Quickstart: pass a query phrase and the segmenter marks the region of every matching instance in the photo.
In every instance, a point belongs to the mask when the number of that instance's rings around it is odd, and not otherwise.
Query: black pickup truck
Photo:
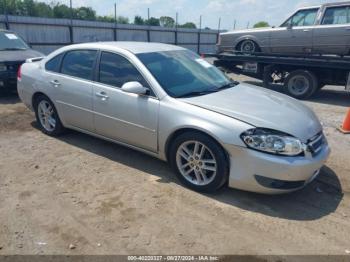
[[[22,38],[15,33],[11,31],[5,30],[0,29],[0,94],[7,92],[16,91],[17,72],[20,65],[25,62],[26,59],[30,58],[39,57],[44,55],[30,48],[25,42]]]

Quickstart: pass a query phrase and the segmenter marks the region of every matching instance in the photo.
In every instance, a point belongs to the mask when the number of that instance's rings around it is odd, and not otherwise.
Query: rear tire
[[[317,91],[318,87],[318,81],[316,76],[312,72],[305,70],[295,70],[297,71],[292,71],[287,77],[285,80],[284,84],[284,88],[285,92],[286,93],[291,96],[298,99],[306,99],[310,97]]]
[[[244,54],[252,54],[258,52],[260,52],[260,48],[257,43],[256,44],[253,40],[247,39],[248,40],[243,40],[238,46],[237,50],[243,53]]]
[[[34,103],[34,107],[35,111],[36,119],[41,131],[46,134],[50,136],[58,136],[62,134],[65,130],[65,129],[61,122],[56,109],[54,105],[50,99],[46,96],[45,95],[41,95],[37,97],[36,96]]]
[[[169,161],[171,166],[174,170],[179,180],[188,187],[193,190],[200,192],[204,192],[208,193],[216,191],[224,185],[228,178],[229,174],[229,164],[225,153],[221,146],[214,140],[208,136],[199,132],[187,132],[180,135],[172,142],[169,153]]]

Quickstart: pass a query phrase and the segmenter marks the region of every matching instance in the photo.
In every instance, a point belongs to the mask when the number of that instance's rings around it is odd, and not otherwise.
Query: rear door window
[[[60,70],[61,61],[63,56],[63,54],[60,54],[56,56],[50,60],[45,64],[45,68],[47,71],[56,72],[58,73]]]
[[[63,59],[61,71],[61,73],[67,75],[84,79],[91,80],[93,79],[93,69],[94,63],[96,59],[97,53],[97,51],[93,50],[78,50],[74,51],[71,51],[67,52]]]
[[[350,23],[350,6],[343,6],[339,7],[330,7],[326,9],[324,17],[321,24],[326,25],[346,24]]]

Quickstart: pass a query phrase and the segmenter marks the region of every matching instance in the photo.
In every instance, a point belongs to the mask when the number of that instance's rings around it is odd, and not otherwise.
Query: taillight
[[[17,75],[17,80],[20,81],[21,79],[21,64],[18,68]]]

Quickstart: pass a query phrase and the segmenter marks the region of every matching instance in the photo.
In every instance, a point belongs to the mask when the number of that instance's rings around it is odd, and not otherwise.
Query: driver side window
[[[282,25],[282,27],[286,27],[291,26],[295,27],[296,26],[310,26],[314,25],[316,20],[317,14],[319,9],[311,9],[309,10],[301,10],[299,11],[295,14]]]
[[[101,57],[99,68],[99,82],[118,88],[121,88],[124,84],[128,82],[135,81],[139,82],[145,87],[149,87],[149,86],[143,77],[137,69],[125,58],[119,55],[112,53],[106,52],[102,52]]]

